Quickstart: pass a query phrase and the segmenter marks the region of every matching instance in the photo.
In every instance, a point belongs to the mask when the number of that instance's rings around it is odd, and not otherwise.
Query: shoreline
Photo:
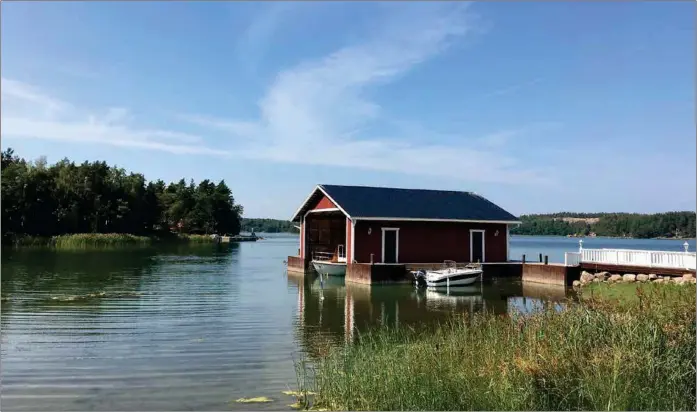
[[[3,239],[1,246],[15,248],[44,248],[67,249],[96,248],[125,247],[147,247],[155,244],[188,243],[213,244],[217,241],[210,235],[182,234],[165,234],[137,235],[122,233],[77,233],[52,236],[41,236],[21,235]]]

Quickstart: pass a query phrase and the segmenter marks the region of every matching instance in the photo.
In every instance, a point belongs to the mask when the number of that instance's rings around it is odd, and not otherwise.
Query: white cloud
[[[69,142],[91,143],[122,147],[131,147],[182,154],[228,155],[227,151],[209,148],[200,144],[202,139],[198,136],[167,130],[139,128],[128,125],[132,117],[127,108],[109,108],[103,115],[81,111],[73,105],[43,93],[36,87],[16,80],[2,78],[2,120],[0,124],[2,137],[29,138]]]
[[[370,125],[385,120],[381,106],[365,96],[370,88],[397,80],[416,66],[438,55],[472,30],[466,3],[404,3],[384,6],[390,15],[366,42],[345,47],[325,57],[304,62],[279,73],[259,103],[259,118],[255,120],[243,119],[192,119],[195,123],[228,132],[249,142],[238,154],[250,158],[282,162],[350,167],[483,181],[540,183],[550,181],[544,174],[523,168],[511,157],[493,149],[518,132],[506,131],[481,139],[460,139],[455,143],[439,143],[438,135],[423,127],[427,134],[421,138],[432,137],[432,143],[411,143],[396,136],[374,136],[362,132]]]
[[[305,61],[278,74],[258,103],[259,113],[256,118],[238,119],[234,117],[218,119],[205,115],[181,116],[184,121],[237,138],[234,151],[226,150],[224,141],[220,140],[223,147],[209,147],[201,137],[173,130],[150,129],[134,126],[134,116],[125,108],[111,108],[104,111],[82,110],[16,80],[3,79],[2,136],[141,148],[179,154],[195,154],[238,157],[265,161],[358,168],[476,181],[514,183],[549,183],[552,178],[547,174],[518,163],[515,155],[506,150],[505,143],[526,128],[494,131],[489,135],[478,137],[466,132],[442,134],[415,119],[410,119],[417,127],[419,138],[414,140],[414,132],[383,135],[368,132],[389,119],[378,102],[367,96],[376,87],[397,81],[415,67],[437,56],[472,30],[466,3],[423,2],[380,5],[387,16],[364,41],[341,48],[324,57]],[[5,111],[10,100],[10,111]]]

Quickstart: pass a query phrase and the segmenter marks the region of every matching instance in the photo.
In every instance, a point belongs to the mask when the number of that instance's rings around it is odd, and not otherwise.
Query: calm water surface
[[[460,313],[486,308],[500,313],[538,308],[543,301],[560,302],[567,294],[563,288],[524,284],[508,280],[470,287],[453,293],[417,292],[409,285],[370,287],[348,284],[332,278],[328,282],[285,274],[284,259],[297,251],[298,243],[296,236],[276,236],[260,242],[235,244],[223,247],[205,246],[95,252],[2,251],[2,349],[2,408],[9,410],[182,410],[285,409],[292,400],[279,393],[295,383],[294,362],[300,355],[317,356],[333,345],[340,345],[355,338],[356,331],[384,324],[397,327],[427,325]],[[563,261],[563,252],[577,250],[577,239],[530,237],[513,237],[511,256],[547,254],[551,261]],[[584,247],[605,247],[682,250],[682,241],[648,241],[601,239],[585,239]],[[237,397],[267,396],[275,400],[269,404],[235,404]]]

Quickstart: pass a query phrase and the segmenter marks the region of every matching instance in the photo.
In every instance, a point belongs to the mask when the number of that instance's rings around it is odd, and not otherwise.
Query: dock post
[[[525,264],[526,260],[526,256],[524,253],[522,256],[522,263]]]
[[[544,260],[544,264],[547,265],[548,265],[548,255],[545,255]]]
[[[540,263],[543,262],[543,256],[541,252],[539,255],[539,261]]]

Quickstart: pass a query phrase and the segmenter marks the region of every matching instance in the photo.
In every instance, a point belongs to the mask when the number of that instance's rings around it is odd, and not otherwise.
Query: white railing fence
[[[581,253],[577,252],[566,252],[564,258],[564,265],[567,266],[577,266],[580,264],[581,260]]]
[[[587,263],[609,264],[635,266],[640,266],[661,268],[694,269],[697,267],[697,254],[693,252],[650,251],[642,250],[610,249],[581,249],[579,254],[580,256],[580,262]],[[567,258],[566,255],[572,255],[568,252],[565,256],[565,262]]]

